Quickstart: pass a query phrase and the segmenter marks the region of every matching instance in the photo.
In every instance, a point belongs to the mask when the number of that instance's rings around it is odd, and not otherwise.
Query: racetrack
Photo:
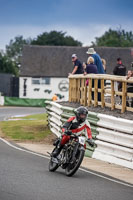
[[[6,120],[7,119],[12,116],[17,115],[27,115],[36,114],[43,113],[45,112],[45,108],[35,107],[0,107],[0,121]]]
[[[123,184],[108,180],[89,173],[86,171],[79,170],[73,177],[66,177],[64,171],[60,169],[53,173],[48,171],[48,163],[49,161],[47,157],[37,154],[28,153],[28,151],[23,151],[12,147],[0,140],[0,200],[46,200],[63,200],[61,199],[68,200],[82,200],[117,200],[119,199],[124,200],[128,200],[132,199],[133,195],[133,186],[123,185]]]

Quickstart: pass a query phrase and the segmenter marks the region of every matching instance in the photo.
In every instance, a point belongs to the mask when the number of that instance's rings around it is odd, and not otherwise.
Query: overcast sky
[[[48,32],[52,30],[67,32],[67,35],[71,35],[76,39],[82,42],[84,46],[89,46],[91,43],[91,41],[95,41],[95,37],[99,37],[106,31],[110,28],[117,30],[120,26],[127,31],[133,31],[133,0],[0,0],[0,49],[4,49],[6,44],[9,44],[9,41],[15,37],[22,34],[25,39],[29,37],[34,38],[38,35],[44,32]]]

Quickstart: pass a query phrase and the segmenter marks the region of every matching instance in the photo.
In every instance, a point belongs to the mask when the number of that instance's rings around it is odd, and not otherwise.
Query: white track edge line
[[[40,157],[47,158],[47,159],[50,157],[36,153],[29,150],[23,149],[19,147],[13,145],[9,142],[2,138],[0,138],[0,140],[7,144],[9,146],[15,149],[29,153],[34,154],[32,155],[36,155]]]
[[[92,172],[88,170],[82,169],[84,168],[79,168],[80,170],[85,172],[99,177],[113,182],[126,186],[131,187],[133,188],[133,186],[127,183],[124,183],[120,181],[114,180],[116,179],[109,178],[105,176]],[[1,142],[2,141],[11,147],[15,149],[29,153],[43,158],[50,159],[48,156],[43,155],[33,152],[32,151],[23,149],[19,147],[17,147],[13,145],[9,142],[2,138],[0,138]]]
[[[116,183],[121,184],[126,186],[131,187],[133,188],[133,186],[127,183],[125,183],[120,181],[114,180],[116,179],[109,178],[107,177],[93,172],[80,168],[81,171],[87,172],[93,175],[95,175],[99,177],[103,178]]]

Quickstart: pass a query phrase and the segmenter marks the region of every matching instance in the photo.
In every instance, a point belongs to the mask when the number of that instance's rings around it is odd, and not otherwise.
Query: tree
[[[20,58],[22,54],[22,49],[23,45],[28,44],[30,44],[31,40],[32,39],[23,39],[23,36],[16,36],[15,38],[10,40],[9,45],[6,45],[6,51],[5,55],[1,56],[1,64],[2,62],[1,70],[2,70],[1,72],[9,73],[13,73],[14,75],[18,75],[19,71],[20,63]]]
[[[74,40],[74,38],[70,36],[64,36],[67,34],[60,31],[61,32],[54,31],[50,31],[52,32],[45,32],[40,35],[38,35],[36,39],[30,39],[32,38],[26,39],[24,39],[23,36],[17,36],[13,39],[10,40],[9,45],[6,45],[6,51],[5,55],[0,54],[0,72],[8,73],[12,73],[16,75],[18,74],[20,65],[20,59],[22,55],[22,51],[23,45],[30,45],[28,44],[37,45],[45,45],[66,46],[82,46],[82,43],[76,40]]]
[[[126,31],[121,29],[120,27],[118,30],[114,30],[110,29],[104,33],[105,34],[100,37],[96,37],[96,39],[95,37],[96,41],[91,43],[93,44],[91,45],[95,46],[99,46],[116,47],[132,47],[133,45],[133,34],[130,30],[130,32],[126,32]]]
[[[20,58],[22,54],[22,49],[23,45],[28,44],[32,43],[31,42],[31,41],[30,37],[29,39],[23,39],[23,36],[16,36],[13,41],[13,39],[10,40],[9,45],[6,45],[6,54],[8,58],[9,58],[16,63],[16,65],[20,64]]]
[[[70,36],[66,36],[66,33],[61,31],[57,32],[59,31],[50,31],[52,32],[47,33],[49,32],[45,32],[40,35],[37,36],[37,38],[32,40],[31,44],[34,45],[46,45],[61,46],[82,46],[82,43],[76,40],[72,37]]]
[[[13,61],[8,57],[7,56],[2,54],[1,52],[0,54],[0,73],[9,73],[13,74],[17,76],[18,74],[18,68],[15,63],[14,61]]]

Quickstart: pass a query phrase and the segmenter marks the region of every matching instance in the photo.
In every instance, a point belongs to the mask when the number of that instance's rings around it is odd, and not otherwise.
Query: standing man
[[[89,48],[87,52],[86,53],[90,56],[94,58],[94,64],[97,66],[98,74],[105,74],[105,73],[102,63],[100,56],[98,55],[94,49],[95,48]]]
[[[74,68],[71,74],[73,75],[74,74],[83,74],[83,67],[81,63],[78,59],[76,54],[72,54],[72,63],[73,61]]]
[[[117,64],[114,69],[113,72],[114,75],[122,76],[126,76],[126,68],[122,63],[122,62],[121,58],[117,58]],[[118,90],[120,91],[122,87],[122,82],[119,82],[118,85]]]
[[[113,72],[114,75],[122,76],[126,76],[126,68],[122,63],[122,59],[121,58],[117,58],[117,64],[114,69]]]

